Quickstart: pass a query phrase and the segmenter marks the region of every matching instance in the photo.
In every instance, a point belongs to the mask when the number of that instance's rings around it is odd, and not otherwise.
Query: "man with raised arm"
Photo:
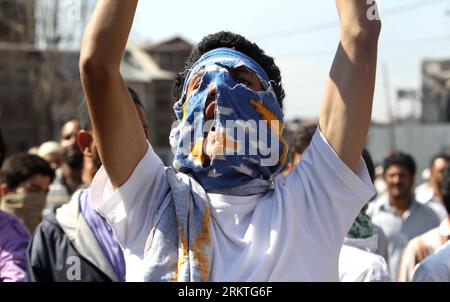
[[[326,87],[319,127],[302,161],[287,178],[278,174],[285,160],[287,147],[282,135],[282,103],[284,96],[279,69],[271,58],[255,44],[236,34],[223,32],[207,36],[197,45],[186,65],[186,69],[175,82],[176,100],[174,107],[178,122],[169,137],[175,154],[173,166],[166,169],[148,142],[119,69],[138,1],[99,0],[84,36],[80,60],[81,79],[93,124],[94,133],[104,167],[97,174],[92,185],[91,204],[111,224],[124,251],[126,262],[143,267],[141,279],[145,281],[338,281],[338,259],[343,240],[354,219],[364,205],[375,193],[361,155],[370,123],[376,70],[377,44],[381,25],[379,21],[367,19],[368,11],[374,7],[365,0],[336,0],[341,25],[341,39]]]

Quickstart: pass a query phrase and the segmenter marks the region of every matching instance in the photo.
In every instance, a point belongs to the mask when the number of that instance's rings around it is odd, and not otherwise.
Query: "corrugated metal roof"
[[[121,72],[123,76],[126,80],[148,81],[159,80],[174,80],[176,76],[174,73],[162,70],[148,54],[143,50],[139,47],[133,44],[128,44],[125,55],[121,65]]]
[[[178,36],[156,43],[154,43],[149,41],[138,43],[137,46],[147,52],[155,53],[156,52],[163,52],[186,51],[191,51],[193,47],[192,43],[181,37]]]
[[[176,76],[174,73],[167,71],[161,69],[151,57],[151,56],[139,47],[130,43],[127,47],[124,58],[121,63],[120,69],[121,73],[125,80],[129,81],[148,82],[155,80],[174,80]],[[7,51],[17,51],[38,53],[44,53],[47,51],[39,49],[32,45],[28,44],[21,44],[0,42],[0,50]],[[79,51],[64,51],[59,50],[55,51],[60,55],[61,60],[61,64],[69,66],[73,63],[72,73],[74,68],[78,70],[78,63]]]

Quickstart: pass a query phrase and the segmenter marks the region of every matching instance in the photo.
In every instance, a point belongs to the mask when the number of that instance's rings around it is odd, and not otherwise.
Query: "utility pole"
[[[390,152],[396,150],[397,148],[396,142],[395,123],[396,123],[395,119],[395,115],[393,109],[392,99],[391,94],[391,89],[389,73],[388,65],[389,64],[385,63],[382,65],[383,77],[384,81],[385,101],[386,108],[389,119],[390,120],[389,125],[390,148]]]

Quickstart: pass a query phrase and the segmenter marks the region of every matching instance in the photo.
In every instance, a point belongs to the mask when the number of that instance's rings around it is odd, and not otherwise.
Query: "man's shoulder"
[[[70,217],[69,221],[75,219],[78,215],[80,210],[79,199],[81,194],[87,192],[87,189],[80,189],[71,196],[70,202],[63,205],[59,207],[52,207],[48,213],[44,217],[42,221],[38,226],[35,232],[41,234],[39,235],[47,237],[52,236],[64,236],[64,231],[61,225],[61,221],[65,222]]]
[[[17,218],[11,214],[5,212],[1,210],[0,211],[0,230],[8,226],[12,223],[16,221],[19,221],[18,218]]]
[[[427,258],[422,262],[421,266],[430,272],[434,272],[440,275],[445,274],[443,275],[450,276],[450,262],[447,260],[450,259],[450,242],[439,248],[435,254]]]
[[[415,199],[413,201],[414,205],[417,209],[421,216],[425,216],[426,219],[430,219],[430,220],[434,219],[434,220],[439,222],[440,220],[438,216],[433,209],[419,202]]]
[[[2,233],[0,236],[0,244],[3,245],[8,241],[12,240],[17,241],[22,239],[29,240],[30,234],[26,228],[18,218],[12,215],[2,211],[0,211],[0,232]]]
[[[34,234],[47,234],[61,231],[61,229],[57,220],[56,215],[56,210],[58,209],[52,209],[52,211],[47,214],[43,219],[36,229]]]

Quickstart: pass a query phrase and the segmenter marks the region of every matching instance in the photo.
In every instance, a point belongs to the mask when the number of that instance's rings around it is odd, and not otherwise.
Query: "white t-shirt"
[[[415,194],[416,200],[422,204],[426,204],[433,199],[434,195],[434,191],[433,189],[428,182],[426,182],[416,187],[415,192]]]
[[[390,278],[388,266],[386,260],[381,256],[374,253],[377,249],[378,241],[378,234],[366,239],[354,239],[346,238],[339,257],[339,277],[341,282],[389,282]]]
[[[303,156],[300,164],[287,176],[278,176],[275,180],[275,192],[247,197],[238,197],[213,194],[208,194],[211,208],[211,243],[213,247],[211,281],[339,281],[338,268],[338,258],[344,237],[360,210],[375,193],[363,159],[361,158],[357,175],[351,171],[328,144],[319,130],[314,137],[310,147]],[[91,205],[111,223],[124,252],[127,264],[127,280],[144,278],[138,275],[141,267],[129,267],[139,265],[137,259],[144,260],[144,251],[148,236],[154,228],[162,205],[172,198],[165,175],[165,167],[150,145],[148,151],[138,165],[130,178],[124,185],[114,192],[104,169],[100,169],[92,184]]]

